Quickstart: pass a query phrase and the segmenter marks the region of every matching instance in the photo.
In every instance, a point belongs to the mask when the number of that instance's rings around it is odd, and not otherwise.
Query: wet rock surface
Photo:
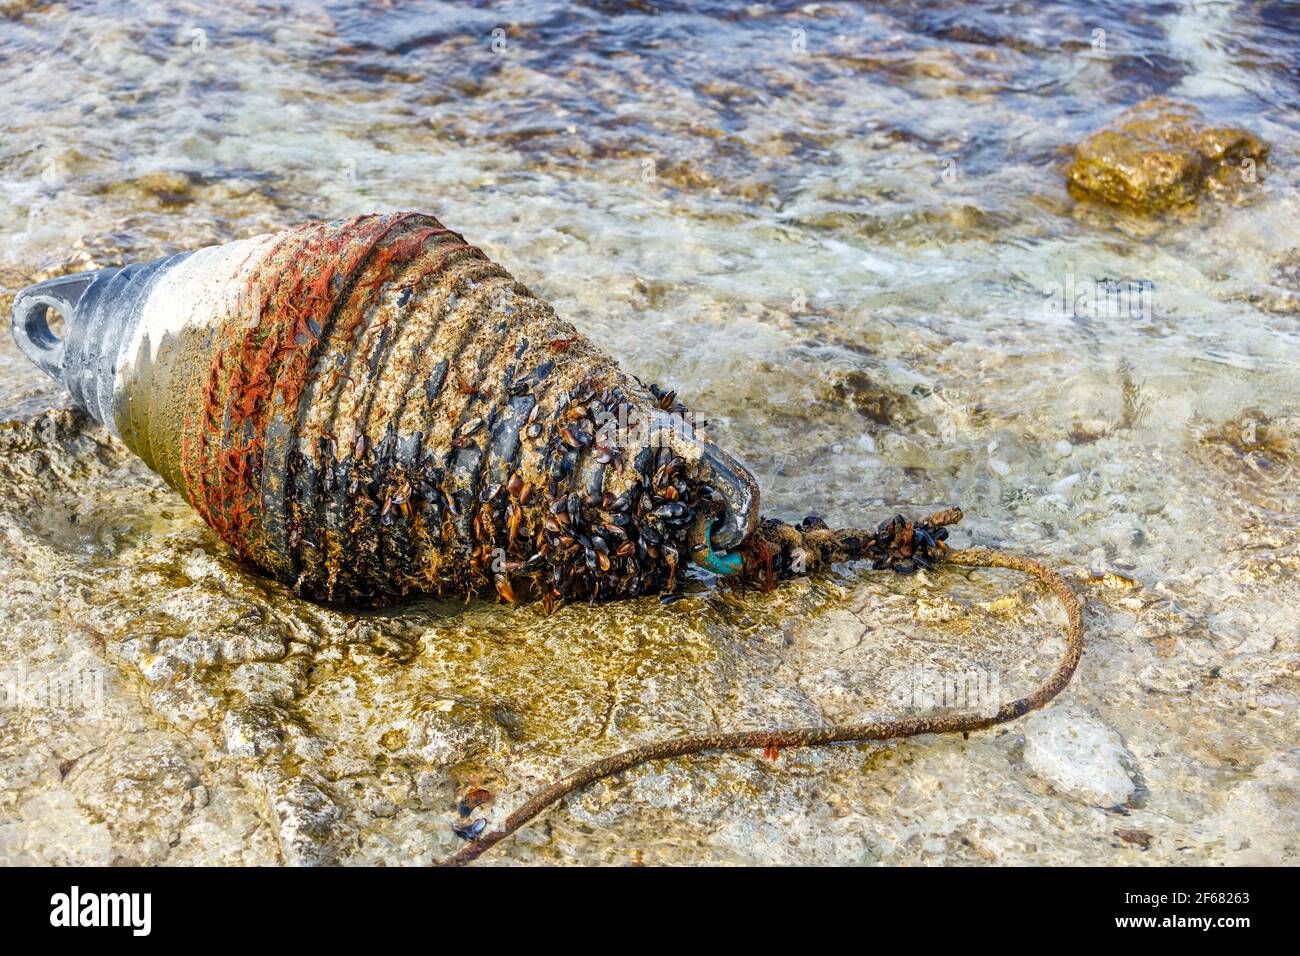
[[[697,584],[671,606],[653,599],[566,609],[544,618],[538,609],[432,603],[358,613],[310,605],[241,567],[172,494],[82,416],[52,411],[12,426],[5,466],[13,488],[59,473],[78,488],[78,516],[111,507],[116,525],[148,521],[150,528],[88,548],[101,534],[63,515],[37,518],[42,506],[6,496],[3,514],[9,544],[2,584],[31,600],[0,633],[12,655],[25,655],[26,700],[3,713],[6,810],[0,849],[13,862],[420,863],[453,851],[464,793],[485,789],[491,797],[468,816],[495,821],[565,768],[663,734],[775,722],[801,724],[956,705],[974,709],[1023,692],[1049,670],[1060,649],[1058,611],[1046,596],[1012,576],[946,573],[905,581],[844,574],[792,583],[774,595],[737,595]],[[1292,836],[1285,712],[1293,702],[1297,655],[1284,619],[1253,619],[1262,632],[1229,637],[1252,598],[1206,598],[1225,634],[1204,633],[1204,611],[1169,596],[1196,592],[1175,580],[1148,591],[1123,574],[1080,571],[1074,577],[1089,598],[1092,641],[1075,688],[1058,704],[1020,724],[962,741],[930,737],[898,744],[781,752],[774,763],[756,754],[723,754],[653,765],[591,787],[487,859],[526,862],[1001,862],[1063,852],[1102,862],[1139,845],[1107,834],[1117,827],[1160,833],[1148,855],[1198,859],[1285,859]],[[1229,789],[1171,790],[1187,760],[1222,762],[1245,741],[1276,740],[1282,751],[1257,771],[1239,764]],[[1231,814],[1242,814],[1274,837],[1243,841]],[[1123,703],[1133,672],[1142,672],[1142,710]],[[945,700],[937,682],[956,674],[965,697]]]
[[[1144,212],[1154,212],[1195,203],[1204,196],[1239,196],[1251,188],[1261,175],[1270,150],[1268,143],[1241,127],[1210,125],[1194,105],[1158,97],[1146,100],[1120,115],[1106,128],[1094,133],[1077,146],[1066,174],[1070,189],[1076,194]]]
[[[892,392],[875,381],[865,372],[854,369],[839,374],[824,388],[822,395],[826,401],[850,407],[870,421],[878,425],[894,425],[897,419],[907,417],[915,419],[914,407],[908,397]]]
[[[1032,770],[1053,786],[1096,806],[1113,807],[1128,803],[1136,793],[1132,769],[1133,759],[1117,734],[1092,714],[1069,704],[1058,704],[1033,715],[1025,723],[1025,759]]]
[[[1088,649],[1058,714],[976,735],[867,746],[716,755],[643,767],[574,795],[480,863],[866,863],[1295,864],[1299,859],[1296,787],[1300,595],[1300,361],[1293,333],[1298,196],[1293,45],[1242,4],[1222,23],[1202,5],[1129,9],[1107,20],[1108,52],[1093,50],[1090,7],[1037,3],[992,14],[982,7],[796,5],[609,17],[510,7],[505,51],[491,48],[492,13],[411,3],[402,15],[360,3],[267,13],[238,1],[177,16],[150,4],[98,9],[26,3],[0,27],[10,132],[0,143],[0,312],[19,288],[43,278],[374,209],[427,208],[470,237],[640,377],[674,387],[759,474],[766,512],[795,521],[813,510],[842,526],[959,501],[970,516],[953,538],[1026,551],[1064,569],[1088,602]],[[0,862],[414,865],[461,847],[451,824],[502,819],[540,786],[582,763],[667,734],[981,706],[1028,690],[1050,670],[1063,646],[1055,604],[1016,575],[949,571],[901,579],[848,568],[765,595],[731,593],[696,580],[681,600],[540,609],[420,601],[371,612],[314,605],[240,566],[183,502],[122,447],[85,421],[0,336]],[[1099,103],[1121,108],[1155,92],[1197,103],[1209,126],[1253,129],[1273,144],[1273,160],[1243,205],[1217,205],[1214,224],[1174,222],[1158,231],[1108,205],[1085,219],[1063,203],[1058,158],[1096,128]],[[1131,276],[1153,283],[1152,309],[1137,315],[1077,307],[1044,314],[1043,289]],[[1120,740],[1101,797],[1072,785]],[[1250,59],[1210,58],[1187,35],[1256,51]],[[1074,712],[1106,747],[1067,748]],[[458,805],[477,789],[494,795],[462,818]]]

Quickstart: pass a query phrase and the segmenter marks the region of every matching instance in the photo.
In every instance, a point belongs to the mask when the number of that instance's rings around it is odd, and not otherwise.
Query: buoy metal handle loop
[[[117,272],[116,267],[49,279],[20,291],[15,298],[12,309],[12,335],[20,350],[35,364],[54,379],[62,383],[66,340],[72,332],[77,314],[77,305],[89,287],[98,279]],[[48,313],[52,308],[63,317],[65,328],[63,337],[56,335],[50,325]]]

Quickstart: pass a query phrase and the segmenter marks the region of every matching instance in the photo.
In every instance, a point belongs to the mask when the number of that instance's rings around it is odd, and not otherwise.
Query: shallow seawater
[[[1296,863],[1300,463],[1300,76],[1294,57],[1300,13],[1288,3],[729,4],[689,3],[318,3],[266,11],[208,0],[183,4],[0,2],[0,78],[7,100],[0,143],[0,305],[32,281],[359,212],[418,208],[465,234],[639,376],[676,389],[760,478],[766,513],[856,525],[956,502],[969,514],[955,539],[1030,552],[1064,568],[1088,600],[1089,649],[1061,707],[1122,752],[1088,757],[1119,768],[1132,787],[1114,806],[1052,774],[1026,721],[965,739],[705,757],[639,768],[567,800],[483,862]],[[1041,681],[1062,649],[1057,612],[1041,591],[1011,575],[946,571],[905,580],[850,567],[761,596],[694,581],[686,597],[559,611],[429,601],[358,614],[308,604],[240,567],[183,502],[104,433],[67,413],[62,392],[27,363],[6,336],[0,347],[0,640],[7,698],[0,715],[0,862],[416,863],[453,850],[457,794],[488,788],[495,823],[541,784],[584,761],[671,733],[840,720],[913,706],[897,693],[934,674],[976,673],[1006,699]],[[1243,125],[1272,144],[1270,161],[1240,200],[1154,220],[1070,199],[1062,175],[1071,147],[1127,107],[1155,93],[1193,102],[1213,122]],[[1056,309],[1047,291],[1109,280],[1148,290],[1136,308]]]

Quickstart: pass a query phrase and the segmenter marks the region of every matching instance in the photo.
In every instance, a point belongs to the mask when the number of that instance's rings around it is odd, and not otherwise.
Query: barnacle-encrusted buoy
[[[692,556],[715,571],[734,569],[740,556],[718,554],[741,543],[757,521],[758,486],[740,463],[713,444],[675,397],[629,375],[501,267],[431,216],[398,212],[320,223],[134,265],[53,279],[22,291],[14,302],[13,333],[22,350],[181,494],[236,553],[306,596],[330,600],[374,600],[416,592],[464,595],[494,591],[510,602],[529,595],[549,602],[634,595],[674,588]],[[55,339],[46,318],[50,307],[64,315],[66,335]]]

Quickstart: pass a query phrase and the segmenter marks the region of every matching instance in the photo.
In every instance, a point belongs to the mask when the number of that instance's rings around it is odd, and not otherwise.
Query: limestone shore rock
[[[1025,758],[1034,772],[1057,789],[1090,804],[1106,807],[1124,804],[1132,798],[1136,789],[1130,770],[1134,762],[1118,734],[1088,710],[1072,704],[1057,704],[1030,717],[1025,726]]]
[[[1094,133],[1077,146],[1065,176],[1071,192],[1078,198],[1092,198],[1141,212],[1151,213],[1195,203],[1205,195],[1239,194],[1257,182],[1260,166],[1268,159],[1269,145],[1246,129],[1208,125],[1197,107],[1160,97],[1147,99],[1121,115],[1109,126]]]

